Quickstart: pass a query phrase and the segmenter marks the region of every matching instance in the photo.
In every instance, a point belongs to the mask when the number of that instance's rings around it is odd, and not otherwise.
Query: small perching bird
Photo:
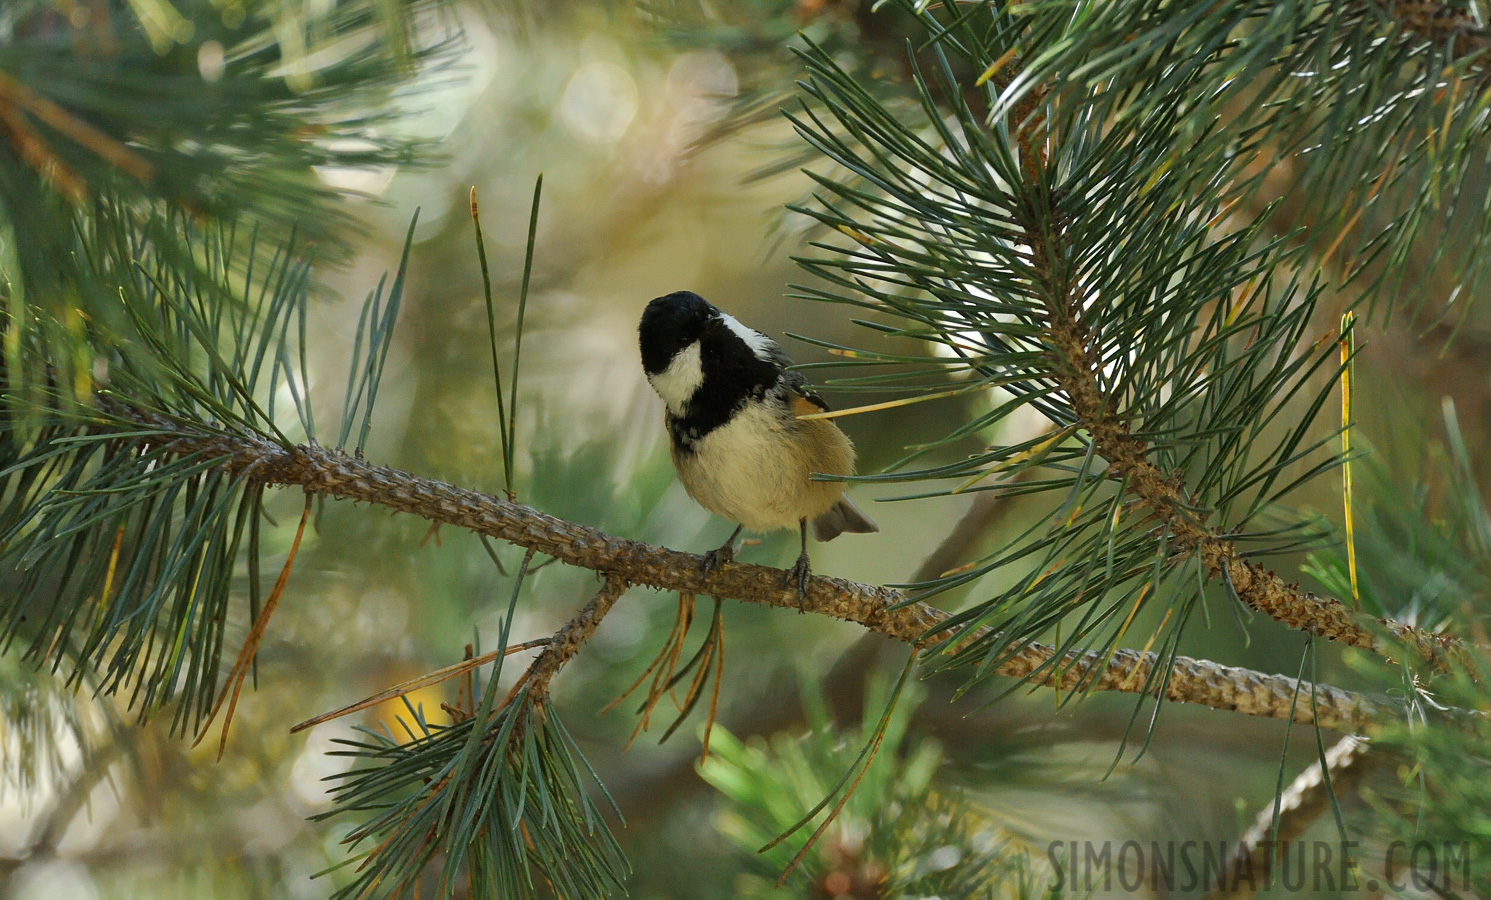
[[[645,375],[665,404],[672,459],[680,480],[689,495],[708,510],[740,523],[724,545],[706,555],[705,570],[733,557],[733,544],[743,528],[758,532],[797,527],[801,536],[801,553],[792,570],[801,603],[811,572],[807,548],[808,523],[817,541],[829,541],[843,532],[874,533],[879,528],[845,496],[842,482],[813,480],[812,475],[846,476],[854,473],[854,452],[851,442],[831,420],[798,418],[829,410],[827,405],[790,366],[792,362],[772,339],[746,326],[692,292],[679,291],[651,300],[639,324],[640,348]]]

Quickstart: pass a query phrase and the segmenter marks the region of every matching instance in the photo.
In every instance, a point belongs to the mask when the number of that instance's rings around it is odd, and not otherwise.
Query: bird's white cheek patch
[[[674,356],[669,366],[662,372],[649,377],[649,381],[668,408],[676,416],[682,416],[690,399],[703,381],[703,376],[699,342],[695,341]]]
[[[722,312],[720,317],[726,326],[737,336],[759,357],[764,357],[774,342],[764,335],[745,325],[730,315]]]

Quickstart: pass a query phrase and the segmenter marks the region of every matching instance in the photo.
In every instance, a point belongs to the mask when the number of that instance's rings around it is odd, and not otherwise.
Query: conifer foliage
[[[696,558],[551,517],[513,498],[516,389],[502,410],[505,498],[378,466],[363,454],[405,291],[412,222],[401,261],[366,297],[348,364],[340,419],[315,421],[305,327],[319,256],[334,256],[345,225],[314,169],[412,161],[429,149],[384,128],[389,90],[436,65],[454,37],[443,5],[372,2],[22,2],[0,11],[0,294],[4,315],[0,456],[0,714],[19,724],[19,779],[46,763],[48,734],[69,729],[64,688],[100,695],[131,717],[166,715],[183,738],[228,727],[317,502],[345,497],[525,548],[497,646],[420,682],[465,677],[464,700],[439,721],[410,705],[405,736],[369,731],[337,748],[352,764],[335,782],[333,819],[350,823],[343,896],[612,896],[624,891],[628,865],[610,828],[620,815],[552,704],[551,683],[633,585],[678,592],[679,622],[653,667],[644,716],[670,691],[710,729],[724,679],[721,599],[833,614],[914,646],[913,663],[958,672],[969,690],[998,675],[1069,698],[1103,689],[1329,727],[1374,729],[1386,753],[1425,764],[1421,782],[1373,797],[1375,835],[1411,834],[1414,802],[1459,810],[1466,768],[1485,763],[1484,727],[1431,697],[1440,684],[1458,708],[1487,704],[1475,617],[1485,604],[1487,516],[1451,415],[1449,475],[1465,500],[1448,532],[1408,508],[1360,522],[1362,543],[1415,535],[1412,566],[1384,552],[1365,562],[1367,591],[1337,556],[1333,526],[1290,509],[1298,488],[1341,468],[1338,385],[1349,364],[1349,306],[1365,321],[1435,317],[1480,291],[1491,238],[1486,199],[1486,36],[1470,9],[1372,0],[1044,0],[890,4],[906,24],[905,79],[878,82],[810,38],[791,39],[802,81],[788,114],[815,188],[796,210],[818,224],[799,296],[856,311],[871,332],[857,347],[837,346],[840,389],[901,393],[905,404],[960,394],[990,399],[947,434],[914,434],[906,458],[865,480],[904,486],[908,498],[991,490],[1044,503],[1030,528],[976,562],[895,590],[818,577],[801,600],[768,568],[731,562],[705,572]],[[1008,846],[980,849],[959,801],[933,800],[931,746],[917,743],[915,791],[883,789],[908,718],[893,712],[905,673],[847,773],[794,829],[838,813],[886,823],[884,897],[938,883],[1034,894],[1042,882]],[[1181,657],[1186,629],[1261,616],[1300,631],[1312,663],[1324,638],[1363,650],[1360,692]],[[535,553],[600,574],[595,595],[553,636],[510,635]],[[730,737],[704,773],[747,811],[741,835],[791,821],[766,759]],[[266,493],[299,488],[307,497],[299,531],[278,573],[261,552]],[[1028,409],[1046,423],[1040,435],[951,460],[944,449]],[[1378,587],[1454,578],[1466,596],[1417,606]],[[541,192],[535,187],[508,388],[516,379]],[[967,869],[933,877],[920,865],[942,840],[966,843]],[[682,655],[696,596],[719,598],[697,655]],[[1270,567],[1307,548],[1325,597]],[[798,838],[782,856],[808,885],[828,859]],[[1451,294],[1417,288],[1425,243]],[[785,768],[807,783],[838,756],[825,750]],[[488,305],[500,401],[504,362]],[[972,593],[952,612],[933,605],[956,589]],[[1021,573],[997,590],[988,574]]]

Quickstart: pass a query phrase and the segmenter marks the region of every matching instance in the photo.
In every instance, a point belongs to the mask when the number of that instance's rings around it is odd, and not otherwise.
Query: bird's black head
[[[639,327],[641,356],[648,380],[668,408],[670,432],[677,450],[690,453],[698,440],[729,421],[751,401],[760,402],[783,375],[784,358],[769,339],[734,320],[692,292],[677,292],[653,299],[644,312]]]
[[[657,375],[667,369],[676,354],[702,337],[711,324],[718,321],[719,311],[697,294],[686,291],[678,291],[652,300],[645,309],[639,325],[639,341],[644,371],[650,376]]]

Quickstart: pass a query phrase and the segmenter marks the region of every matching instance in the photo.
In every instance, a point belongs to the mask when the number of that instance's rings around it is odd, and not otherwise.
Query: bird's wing
[[[791,370],[794,362],[775,341],[761,334],[760,351],[781,369],[780,381],[788,390],[790,397],[790,404],[795,415],[806,415],[830,410],[830,406],[813,388],[801,374]]]
[[[830,407],[827,403],[806,381],[802,376],[794,372],[787,371],[783,373],[782,380],[792,396],[792,402],[793,410],[796,415],[803,415],[829,411]]]

